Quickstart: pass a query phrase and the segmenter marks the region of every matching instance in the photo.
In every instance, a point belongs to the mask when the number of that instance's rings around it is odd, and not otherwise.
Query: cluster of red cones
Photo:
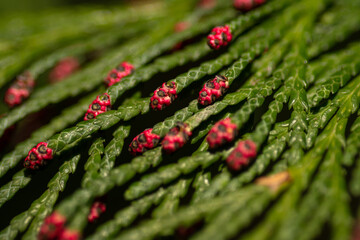
[[[28,154],[24,162],[24,167],[29,168],[27,169],[37,170],[46,165],[48,161],[52,159],[53,157],[53,150],[47,147],[49,145],[45,142],[40,142],[37,146],[31,149]]]
[[[170,154],[174,152],[183,147],[190,138],[192,134],[188,125],[181,122],[177,122],[175,127],[169,130],[169,131],[165,136],[162,142],[162,148],[164,152]],[[140,134],[134,138],[129,147],[129,151],[134,155],[138,155],[152,148],[156,147],[160,140],[160,136],[153,133],[151,128],[144,131]]]
[[[210,130],[206,139],[208,143],[210,148],[216,148],[221,146],[234,140],[237,134],[237,128],[236,124],[232,123],[230,118],[226,118],[217,122]]]
[[[234,0],[233,3],[234,7],[239,10],[245,12],[252,10],[257,7],[265,3],[267,1],[265,0]]]
[[[41,240],[76,240],[80,239],[80,234],[76,231],[67,229],[65,226],[66,222],[66,218],[58,212],[54,212],[44,220],[44,222],[41,227],[38,235],[38,239]]]
[[[252,160],[256,157],[257,153],[256,145],[253,141],[249,140],[244,140],[246,141],[240,141],[233,151],[231,153],[226,160],[228,166],[230,170],[234,171],[238,171],[249,165],[251,161]]]
[[[86,114],[85,115],[84,119],[85,121],[88,120],[93,119],[100,114],[110,110],[111,108],[110,96],[106,93],[100,95],[90,104]]]
[[[232,34],[231,34],[229,26],[225,25],[227,26],[219,26],[214,28],[208,36],[207,38],[209,47],[215,50],[217,50],[223,47],[228,45],[231,42],[232,38]]]
[[[29,75],[31,74],[27,72],[23,74],[18,76],[15,81],[9,88],[6,92],[5,95],[4,100],[6,104],[10,107],[13,107],[22,103],[23,101],[29,97],[32,92],[35,85],[35,81],[31,75]]]
[[[147,128],[149,129],[144,130],[141,134],[137,135],[132,141],[129,147],[129,151],[134,155],[142,154],[144,152],[155,147],[159,143],[160,139],[160,136],[152,133],[152,128]]]
[[[177,86],[175,82],[170,82],[166,83],[163,83],[161,87],[157,88],[154,92],[153,95],[150,100],[150,105],[152,109],[157,110],[162,110],[166,107],[170,105],[177,97]]]
[[[213,79],[206,82],[203,87],[199,93],[199,95],[198,100],[199,104],[206,106],[211,104],[224,95],[226,91],[229,87],[228,79],[224,76],[218,75]]]
[[[174,152],[183,147],[185,144],[190,138],[192,134],[190,128],[187,124],[178,122],[179,123],[166,134],[162,142],[162,148],[165,152],[169,154]]]
[[[120,64],[115,68],[110,71],[107,77],[106,77],[104,81],[107,87],[109,87],[116,83],[121,81],[124,77],[129,75],[133,73],[134,69],[134,66],[131,64],[127,62],[123,62]]]
[[[69,76],[79,69],[80,65],[80,64],[77,58],[71,57],[66,57],[58,62],[56,66],[53,68],[49,75],[49,79],[51,83],[59,82],[60,81],[65,78]]]
[[[100,215],[106,211],[106,206],[104,202],[99,201],[95,201],[92,206],[90,210],[90,212],[88,216],[88,221],[91,222],[91,223],[96,221],[100,216]]]

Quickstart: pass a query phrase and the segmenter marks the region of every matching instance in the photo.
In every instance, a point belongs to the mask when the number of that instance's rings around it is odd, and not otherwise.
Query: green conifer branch
[[[173,181],[182,175],[188,174],[194,171],[199,167],[203,168],[203,169],[209,166],[215,162],[219,160],[222,154],[220,153],[211,154],[207,152],[199,152],[194,154],[190,157],[186,157],[179,159],[177,163],[169,164],[165,166],[160,168],[154,173],[142,177],[140,181],[132,184],[125,192],[125,198],[129,200],[141,197],[145,194],[154,190],[160,186],[169,183]]]
[[[102,156],[104,153],[104,144],[103,144],[105,140],[101,138],[97,138],[92,144],[89,150],[89,157],[87,161],[84,166],[85,172],[82,181],[82,187],[85,187],[89,181],[90,182],[94,177],[92,176],[97,175],[102,163]]]
[[[249,225],[251,221],[254,217],[258,215],[269,205],[271,201],[276,195],[275,195],[268,191],[264,191],[263,193],[257,195],[253,199],[249,199],[248,202],[241,202],[240,205],[237,201],[234,203],[230,204],[226,207],[226,211],[220,211],[212,216],[208,223],[206,227],[192,237],[192,239],[197,240],[203,240],[212,238],[215,239],[227,239],[235,236],[240,230]]]
[[[189,180],[180,180],[179,182],[165,189],[162,188],[152,194],[133,202],[130,206],[119,211],[115,215],[113,220],[107,222],[99,227],[93,235],[89,236],[89,239],[93,239],[106,238],[114,237],[121,229],[126,227],[130,225],[139,216],[144,214],[153,206],[159,205],[162,201],[163,202],[165,197],[171,196],[175,197],[183,194],[184,190],[189,186]]]
[[[66,135],[69,135],[69,133],[66,133]],[[54,149],[55,151],[59,149]],[[116,85],[115,83],[114,87]],[[151,51],[150,50],[150,52],[151,52]],[[111,88],[110,87],[110,89],[111,89]],[[50,141],[51,141],[51,140],[50,139]],[[51,144],[50,143],[50,145],[51,145]]]
[[[129,239],[133,240],[138,239],[152,239],[156,236],[167,234],[171,231],[173,232],[178,226],[190,226],[196,222],[204,218],[205,216],[215,212],[226,206],[230,205],[236,198],[237,204],[243,204],[259,195],[265,191],[268,191],[267,188],[256,186],[250,186],[232,193],[225,196],[212,199],[212,201],[208,201],[195,204],[179,209],[177,213],[160,219],[154,219],[145,221],[140,225],[129,230],[125,231],[116,238],[114,238],[118,240],[123,239]]]
[[[124,41],[138,35],[144,31],[151,25],[156,23],[156,21],[151,21],[147,20],[149,21],[144,23],[143,22],[137,23],[127,26],[121,31],[115,31],[120,27],[118,26],[114,27],[99,34],[97,34],[87,39],[82,39],[74,44],[58,49],[60,50],[55,51],[48,55],[43,57],[31,65],[27,70],[31,75],[35,79],[41,74],[56,64],[60,60],[66,57],[72,56],[74,57],[83,58],[84,54],[88,53],[92,51],[100,50],[112,47],[120,40]]]
[[[51,122],[47,125],[33,132],[30,138],[21,143],[16,146],[14,150],[2,157],[0,164],[0,177],[4,175],[10,169],[16,166],[19,162],[25,158],[28,153],[28,150],[42,140],[52,136],[52,135],[77,121],[84,113],[88,106],[90,101],[96,97],[99,92],[95,92],[90,94],[82,99],[76,104],[66,109],[57,117],[53,118]]]
[[[81,233],[86,226],[88,222],[88,218],[87,217],[89,214],[91,205],[87,206],[88,205],[84,205],[79,208],[76,213],[72,218],[70,222],[68,223],[67,228],[73,230],[77,231],[77,232]]]
[[[329,204],[324,204],[328,206],[328,212],[333,211],[335,215],[332,217],[332,221],[336,221],[340,214],[341,215],[346,214],[347,210],[342,207],[338,209],[332,207],[338,205],[338,201],[346,201],[347,196],[342,191],[339,184],[344,184],[344,181],[340,163],[341,161],[342,151],[341,147],[345,141],[345,132],[346,120],[340,118],[340,119],[335,118],[342,126],[335,131],[332,141],[330,141],[328,146],[331,150],[331,152],[327,151],[324,159],[321,165],[321,173],[318,175],[323,177],[322,179],[323,183],[321,186],[323,187],[329,184],[329,194],[321,197],[326,198],[322,201],[328,201],[326,199],[331,199]],[[305,232],[309,223],[307,218],[302,224],[296,225],[295,223],[291,224],[290,221],[292,221],[296,208],[293,208],[292,213],[288,213],[286,218],[283,221],[284,226],[292,225],[292,227],[286,228],[280,228],[279,234],[280,238],[278,239],[285,239],[296,232],[290,232],[295,229],[298,231]],[[345,231],[349,232],[349,226],[351,223],[349,225],[349,216],[342,216],[344,221],[343,223],[336,223],[333,229],[344,228],[337,233],[343,235]],[[321,226],[326,220],[326,218],[321,219],[317,216],[316,223],[310,225],[316,225]],[[337,194],[339,198],[335,202],[334,198]],[[309,207],[310,206],[304,205],[300,209]],[[310,218],[313,212],[307,212],[311,215],[306,216]],[[331,181],[328,180],[331,175]],[[313,226],[309,228],[313,230]],[[312,234],[316,234],[315,230]],[[338,117],[341,114],[337,114]],[[299,229],[296,229],[297,225]]]
[[[227,118],[232,116],[232,114],[231,113],[227,113],[223,112],[225,113],[221,113],[208,120],[209,124],[203,128],[202,129],[198,129],[198,132],[197,132],[192,136],[191,140],[191,144],[194,144],[205,137],[216,122],[221,120],[222,119]],[[203,149],[203,144],[206,144],[207,146],[207,142],[205,141],[203,141],[203,142],[199,148],[198,147],[197,151],[204,151],[207,149]],[[202,124],[202,125],[206,124],[206,122]]]
[[[13,175],[12,180],[6,184],[0,187],[0,206],[3,206],[3,204],[12,198],[18,190],[24,187],[31,181],[31,177],[27,176],[24,168]]]
[[[341,87],[342,87],[353,77],[360,71],[360,63],[357,59],[353,59],[353,61],[351,64],[347,64],[342,67],[342,69],[333,74],[326,82],[318,87],[312,99],[313,105],[312,103],[312,107],[316,106],[322,100],[327,98],[332,94],[336,93],[339,89]]]
[[[271,13],[277,12],[287,6],[290,2],[291,1],[286,0],[283,0],[279,1],[272,1],[268,4],[265,5],[261,8],[257,9],[253,11],[248,14],[242,15],[225,25],[228,25],[231,31],[235,36],[239,34],[248,23],[255,20],[266,17]]]
[[[301,162],[290,169],[290,173],[294,183],[293,183],[289,189],[276,204],[267,215],[267,216],[258,228],[249,234],[249,239],[256,239],[269,237],[268,234],[278,228],[280,221],[284,223],[291,218],[294,220],[293,216],[293,211],[295,211],[294,204],[296,204],[304,190],[306,190],[311,183],[310,179],[317,167],[321,162],[322,157],[326,152],[329,146],[337,145],[344,135],[345,128],[347,123],[346,119],[336,116],[330,122],[318,138],[318,140],[313,149],[308,152],[302,159]],[[300,232],[307,232],[303,228]]]
[[[208,171],[202,171],[198,173],[192,185],[194,189],[194,193],[192,198],[192,202],[196,202],[196,196],[201,196],[209,187],[211,183],[212,185],[212,180],[211,173]]]
[[[337,107],[333,104],[329,104],[316,114],[310,115],[309,120],[309,129],[313,129],[313,132],[308,131],[307,140],[307,148],[312,147],[315,139],[317,138],[318,130],[324,128],[329,121],[337,111],[338,107],[343,106],[347,111],[344,110],[348,115],[355,112],[358,108],[354,108],[350,105],[351,99],[355,99],[357,95],[357,90],[358,90],[355,86],[359,85],[356,80],[354,82],[339,92],[336,98],[338,103]],[[269,164],[270,159],[275,161],[280,155],[283,151],[285,147],[285,141],[287,141],[289,132],[288,131],[284,132],[282,129],[279,136],[273,141],[277,141],[273,144],[270,142],[265,148],[262,155],[259,156],[253,166],[243,174],[239,175],[239,177],[233,179],[225,189],[227,191],[231,191],[240,187],[242,184],[247,183],[254,179],[255,176],[261,174]],[[341,116],[340,110],[337,114]],[[272,148],[275,148],[268,152],[267,151]],[[341,96],[340,92],[344,92]],[[310,137],[314,140],[310,140],[309,137]],[[285,127],[289,126],[287,124]]]
[[[192,203],[197,203],[202,202],[213,198],[218,194],[216,193],[220,192],[223,187],[227,185],[231,176],[230,172],[224,167],[220,170],[220,174],[216,175],[210,182],[210,177],[208,177],[209,179],[206,185],[200,190],[202,191],[196,191],[191,199]]]
[[[215,73],[223,67],[229,64],[237,58],[243,49],[242,41],[238,41],[230,46],[230,52],[223,55],[217,59],[206,62],[202,64],[198,67],[191,69],[187,72],[170,81],[174,81],[177,85],[177,93],[180,93],[182,90],[193,82],[207,75],[210,75]],[[112,99],[116,99],[131,87],[133,87],[141,79],[134,79],[134,76],[130,76],[123,79],[123,81],[117,84],[114,84],[113,87],[109,88],[108,92]],[[240,23],[233,27],[235,28],[240,32],[244,31],[248,27],[247,22],[254,24],[257,17],[250,14],[252,17],[247,17],[242,16],[238,18],[241,20],[236,20],[234,21]],[[260,13],[256,13],[252,14],[261,16],[266,15],[266,12],[262,13],[259,8]],[[281,7],[281,3],[272,5],[274,7]],[[284,25],[279,24],[280,28],[287,24],[283,23]],[[260,27],[259,32],[263,31]],[[250,36],[254,36],[252,33]],[[265,26],[269,24],[268,22]],[[247,41],[244,39],[245,43]]]
[[[288,136],[288,122],[282,122],[275,125],[273,130],[269,134],[269,139],[266,146],[262,149],[262,153],[257,157],[255,162],[244,172],[236,176],[232,176],[228,170],[224,170],[218,175],[213,180],[213,181],[207,190],[200,196],[194,197],[193,201],[201,201],[205,199],[210,199],[220,193],[223,194],[235,191],[247,183],[249,183],[262,174],[263,174],[269,164],[273,161],[278,160],[279,156],[282,154],[285,149]]]
[[[170,215],[176,212],[179,206],[180,202],[180,198],[184,197],[187,192],[190,185],[192,179],[190,178],[188,179],[182,179],[178,181],[171,190],[167,193],[165,197],[157,208],[153,210],[152,215],[152,217],[156,218],[160,218],[164,216]]]
[[[36,234],[39,226],[44,218],[43,211],[48,213],[52,211],[52,207],[55,203],[60,191],[61,192],[64,191],[66,184],[70,174],[75,172],[80,155],[76,155],[67,161],[66,160],[59,169],[58,173],[49,181],[48,185],[48,189],[36,200],[32,203],[29,209],[18,215],[11,220],[9,226],[4,229],[0,232],[0,239],[15,239],[17,235],[21,232],[25,231],[31,222],[30,231],[32,234]]]
[[[331,225],[333,229],[332,233],[335,239],[339,240],[351,238],[352,233],[353,217],[351,212],[350,203],[350,194],[347,192],[345,174],[342,167],[341,162],[342,157],[343,153],[339,144],[338,148],[328,157],[331,162],[332,168],[331,166],[332,174],[333,178],[332,179],[330,195],[332,200],[329,210],[334,209],[333,214],[331,218]],[[345,142],[345,137],[343,141]]]
[[[225,187],[226,191],[234,190],[239,187],[239,184],[248,182],[253,180],[256,175],[262,173],[271,160],[276,160],[278,156],[282,153],[286,145],[285,142],[289,137],[282,135],[282,137],[277,139],[275,144],[271,144],[265,147],[262,155],[258,157],[254,165],[247,171],[243,174],[236,178],[230,183],[228,188]],[[270,110],[262,116],[263,121],[260,122],[253,134],[249,136],[253,141],[254,139],[256,143],[261,144],[267,135],[263,133],[270,131],[269,127],[275,122],[276,118],[276,112],[279,113],[282,109],[281,104],[279,107],[280,102],[276,101],[270,103],[269,108]],[[214,186],[211,186],[210,190],[204,196],[210,198],[218,192],[217,190],[223,189],[226,184],[227,184],[230,179],[230,174],[226,171],[222,174],[214,181]],[[285,87],[288,86],[288,89],[282,89],[283,91],[287,91],[289,96],[290,92],[289,89],[297,89],[289,84],[294,82],[294,78],[290,77],[289,80],[285,81]],[[312,70],[312,78],[315,79],[315,72],[317,76],[321,72],[318,70],[324,70],[319,66],[315,66]],[[282,96],[279,91],[275,96],[281,96],[281,98],[288,99],[288,95],[287,97]],[[301,107],[302,105],[301,103],[296,106]],[[303,78],[304,78],[304,73],[302,74]],[[297,61],[302,62],[300,59]],[[297,71],[294,73],[297,74]]]
[[[360,178],[360,168],[357,160],[359,159],[358,157],[354,156],[356,161],[356,165],[355,165],[353,170],[352,171],[352,178],[350,182],[350,189],[351,193],[355,196],[359,196],[360,194],[360,188],[359,181],[358,181]],[[357,136],[359,129],[358,131],[359,121],[360,121],[358,117],[355,125],[355,122],[354,125],[354,135],[351,135],[349,139],[350,139],[356,134]],[[346,149],[348,149],[351,151],[353,151],[352,146],[353,148],[353,145],[349,145]],[[344,159],[347,159],[349,155],[346,155],[346,151],[345,154]]]
[[[214,162],[220,158],[220,155],[215,154],[212,156],[206,153],[200,153],[198,159],[194,156],[187,159],[186,158],[179,160],[178,164],[169,165],[161,169],[157,172],[144,177],[138,182],[131,185],[129,189],[125,193],[125,197],[128,199],[133,199],[141,196],[146,192],[154,190],[159,186],[177,178],[182,173],[188,173],[189,169],[195,170],[199,165],[206,166],[210,163]],[[263,134],[272,130],[269,128],[276,120],[276,116],[282,109],[282,102],[287,102],[290,96],[291,92],[285,92],[287,88],[281,88],[275,95],[275,101],[270,104],[268,112],[264,114],[263,119],[260,123],[252,136],[252,140],[253,138],[259,147],[265,139],[267,134]],[[266,96],[256,96],[250,99],[239,111],[235,113],[233,118],[239,127],[239,122],[243,124],[247,121],[251,112],[255,110],[255,108],[260,106],[264,100],[264,98],[272,93],[272,89],[276,89],[281,83],[277,77],[270,79],[276,81],[275,83],[267,82],[265,87],[257,86],[259,89]],[[290,65],[299,62],[296,53],[290,53],[288,59]],[[196,119],[193,121],[196,125],[200,120]],[[183,166],[188,165],[185,171],[181,169],[185,167]],[[277,71],[283,71],[284,67]],[[192,121],[186,121],[191,125]],[[212,109],[211,113],[215,111]],[[239,118],[243,118],[240,121]],[[215,104],[211,106],[216,106]],[[276,76],[275,72],[274,76]]]
[[[65,80],[56,84],[44,87],[35,92],[26,102],[14,109],[5,117],[0,120],[0,133],[2,135],[6,128],[12,125],[30,113],[37,111],[51,103],[56,103],[72,96],[77,96],[79,93],[91,91],[100,84],[102,78],[106,76],[107,73],[110,69],[109,65],[114,66],[120,62],[125,54],[125,56],[127,55],[139,45],[144,43],[140,41],[133,42],[133,41],[119,47],[112,52],[105,55],[92,63],[86,68],[84,70],[74,74]]]
[[[60,167],[59,171],[52,180],[48,183],[49,190],[57,194],[50,198],[47,202],[41,205],[36,216],[29,227],[27,231],[23,237],[25,239],[34,239],[37,235],[45,217],[49,215],[53,210],[53,206],[55,205],[58,195],[60,191],[64,191],[70,173],[74,173],[76,169],[78,162],[80,158],[80,155],[76,155],[76,156],[67,162],[66,162]]]
[[[314,40],[314,44],[310,46],[308,51],[308,55],[310,59],[330,49],[336,44],[344,40],[352,34],[358,31],[359,27],[357,23],[359,20],[359,13],[357,8],[354,12],[353,8],[350,12],[348,9],[343,12],[340,12],[341,15],[346,17],[339,20],[337,25],[333,26],[331,30],[327,28],[324,33],[315,34]]]
[[[73,75],[66,80],[54,85],[46,87],[35,93],[32,96],[27,102],[13,110],[5,117],[0,119],[0,136],[10,126],[28,114],[37,111],[51,103],[60,101],[68,97],[77,95],[82,92],[91,90],[95,88],[112,68],[127,58],[138,68],[145,64],[153,58],[170,49],[179,41],[186,39],[191,36],[193,36],[205,31],[210,26],[221,19],[226,19],[227,16],[223,17],[216,16],[206,25],[197,25],[187,31],[178,33],[162,40],[161,39],[173,28],[169,22],[167,27],[162,27],[160,30],[156,29],[151,33],[151,38],[147,34],[136,41],[129,41],[129,43],[121,46],[107,54],[88,66],[85,70]],[[161,40],[161,42],[148,49],[148,47]],[[129,58],[129,54],[135,56]]]
[[[347,139],[346,148],[347,151],[344,153],[343,162],[345,164],[349,166],[353,164],[353,161],[356,155],[359,144],[359,125],[359,120],[357,119],[353,124],[350,131],[351,131],[351,133]],[[353,100],[354,99],[358,98],[358,94],[356,95],[351,95],[353,104],[356,104],[360,101],[358,100]],[[358,108],[359,107],[355,105],[354,107]]]
[[[359,44],[354,44],[346,49],[335,54],[328,54],[324,56],[320,59],[309,65],[310,69],[315,67],[319,69],[323,68],[321,71],[324,72],[315,80],[315,78],[309,79],[310,83],[314,83],[314,84],[307,93],[307,97],[310,101],[314,96],[319,87],[320,86],[327,81],[328,81],[331,76],[342,70],[345,64],[351,64],[353,59],[356,58],[356,54],[359,50]]]
[[[127,163],[123,164],[109,172],[109,176],[95,178],[87,184],[87,188],[80,189],[63,202],[61,206],[59,206],[59,211],[70,216],[73,214],[77,207],[83,204],[88,203],[95,197],[104,195],[109,191],[116,186],[120,186],[124,184],[133,178],[137,173],[141,173],[147,170],[151,167],[155,167],[159,165],[162,161],[162,156],[161,147],[157,147],[144,153],[144,154],[133,159],[131,163]],[[82,199],[79,202],[79,196]]]
[[[105,15],[99,11],[97,14],[89,14],[86,19],[82,19],[82,24],[74,24],[74,22],[68,21],[69,25],[65,28],[61,29],[61,31],[51,31],[41,34],[33,35],[22,41],[24,48],[23,50],[7,55],[0,60],[2,66],[3,66],[0,72],[0,86],[2,86],[12,77],[21,70],[32,60],[45,53],[50,50],[56,49],[56,47],[62,46],[71,40],[75,40],[81,38],[85,38],[92,34],[93,34],[115,24],[124,25],[129,22],[137,21],[141,15],[136,14],[134,11],[124,11],[120,10],[119,14],[113,14]],[[33,51],[27,51],[30,47]]]
[[[103,150],[105,154],[99,163],[99,166],[94,165],[87,171],[82,180],[82,186],[89,184],[96,179],[100,179],[108,175],[115,163],[116,157],[119,156],[123,148],[124,140],[128,135],[130,131],[130,126],[120,126],[115,130],[113,134],[113,138]],[[76,213],[72,217],[72,221],[68,225],[69,228],[76,231],[81,232],[86,225],[88,220],[87,217],[90,211],[91,206],[92,202],[87,202],[89,203],[78,207]],[[87,167],[90,164],[94,163],[94,159],[101,156],[102,149],[102,140],[98,139],[94,143],[89,150],[90,156],[87,162]],[[61,204],[57,208],[61,212],[62,205]]]
[[[194,11],[195,0],[174,0],[150,4],[148,12],[119,23],[123,16],[104,17],[102,12],[95,16],[104,18],[98,22],[85,20],[97,9],[89,7],[74,14],[74,10],[53,10],[35,17],[26,14],[22,16],[18,35],[9,30],[15,26],[6,15],[0,22],[0,28],[4,34],[0,38],[0,65],[5,66],[0,72],[0,86],[26,67],[36,75],[43,73],[66,55],[74,54],[81,58],[89,50],[115,45],[116,39],[128,40],[60,83],[36,89],[29,99],[0,119],[0,136],[10,126],[26,116],[52,104],[61,105],[63,100],[86,94],[78,103],[70,107],[13,149],[5,148],[0,164],[0,177],[8,176],[10,169],[15,167],[33,145],[46,139],[58,161],[65,150],[80,146],[80,141],[87,139],[91,145],[81,186],[55,206],[58,197],[72,171],[61,168],[48,185],[48,189],[22,213],[12,219],[8,226],[0,232],[0,238],[17,238],[25,230],[24,239],[36,239],[41,223],[55,209],[67,218],[66,227],[88,237],[83,231],[88,223],[89,209],[96,198],[103,196],[116,187],[128,184],[129,188],[124,192],[125,204],[115,208],[115,218],[102,224],[89,239],[135,239],[174,238],[179,229],[193,229],[200,221],[204,224],[189,238],[194,239],[229,239],[239,237],[249,239],[288,239],[296,235],[300,239],[315,239],[328,228],[334,239],[347,239],[351,237],[354,220],[351,211],[359,194],[360,167],[358,163],[359,133],[360,78],[359,45],[353,38],[358,29],[359,6],[349,0],[340,3],[330,0],[317,1],[305,0],[295,3],[288,0],[271,1],[253,10],[239,14],[233,9],[229,1],[223,1],[214,8],[198,5]],[[134,124],[129,121],[145,113],[150,116],[149,97],[141,98],[142,91],[134,88],[134,94],[127,96],[128,91],[151,79],[158,73],[171,73],[185,66],[191,69],[171,80],[177,82],[178,94],[207,77],[216,74],[226,75],[231,86],[230,93],[210,106],[200,107],[196,100],[154,125],[153,132],[163,137],[177,121],[188,123],[193,134],[188,149],[198,147],[191,155],[186,152],[170,163],[165,161],[160,145],[114,168],[115,161],[123,149],[124,141]],[[135,65],[135,72],[106,90],[110,94],[112,104],[122,102],[119,108],[99,115],[93,120],[80,122],[70,128],[64,129],[79,120],[90,102],[95,98],[101,81],[109,71],[123,60]],[[208,152],[209,145],[204,138],[217,120],[230,117],[242,135],[226,149],[213,149]],[[236,174],[228,170],[225,160],[243,138],[255,141],[257,156],[247,168]],[[234,40],[217,55],[205,43],[205,36],[215,25],[230,25]],[[28,185],[32,177],[23,169],[12,175],[12,179],[0,188],[0,206],[2,210],[18,191]],[[135,15],[137,8],[125,6],[124,10],[115,7],[112,11],[127,16]],[[191,24],[187,30],[174,33],[174,25],[181,20]],[[189,39],[196,39],[184,49],[173,51],[173,45]],[[264,177],[254,180],[268,172],[288,177],[277,183],[276,178]],[[124,26],[128,32],[109,34],[116,26]],[[110,129],[115,129],[113,136],[104,147],[105,137]],[[59,20],[59,24],[52,29],[48,19]],[[80,156],[75,153],[69,159],[78,162]],[[83,31],[85,26],[95,26],[87,33]],[[187,99],[197,97],[183,95]],[[351,167],[352,174],[345,172]],[[243,81],[237,85],[232,81]],[[25,49],[17,49],[21,44]],[[156,24],[148,29],[150,23]],[[34,50],[26,52],[25,48]]]
[[[6,15],[4,15],[0,22],[1,28],[4,30],[1,38],[5,40],[12,40],[20,44],[33,41],[44,36],[38,34],[48,34],[54,32],[58,32],[69,28],[69,24],[73,24],[79,28],[84,28],[89,26],[89,24],[98,24],[101,26],[118,22],[125,18],[140,14],[134,20],[136,21],[141,18],[144,19],[155,17],[165,10],[166,5],[162,4],[149,4],[136,8],[132,7],[128,5],[116,6],[110,9],[108,8],[102,8],[99,6],[75,6],[71,8],[57,8],[39,11],[36,12],[36,18],[32,13],[26,12],[22,12],[22,14],[15,16],[22,21],[14,22],[9,21],[14,18],[14,13]],[[20,27],[21,31],[14,32],[14,28]],[[56,21],[56,26],[51,22]],[[110,10],[110,16],[108,14]]]
[[[140,197],[139,192],[143,192],[145,189],[152,190],[156,187],[153,185],[156,181],[151,179],[162,179],[160,176],[162,176],[160,172],[159,173],[159,177],[155,174],[150,178],[145,177],[141,182],[133,184],[133,188],[131,187],[125,194],[126,197],[130,198],[136,197]],[[282,107],[277,106],[277,104],[282,102],[276,101],[272,104],[276,104],[272,108],[270,103],[270,107],[269,113],[266,113],[263,117],[264,120],[260,123],[257,129],[262,129],[254,132],[256,134],[252,137],[256,139],[256,136],[262,137],[260,139],[264,140],[265,136],[264,131],[265,131],[264,126],[274,123],[276,119],[276,115],[271,112],[278,113],[281,111]],[[283,92],[287,89],[282,89],[274,96],[281,101],[287,101],[291,93],[289,91],[283,95]],[[171,168],[162,169],[163,172],[172,172],[172,174],[167,176],[167,180],[161,180],[165,182],[169,181],[168,177],[174,178],[178,176],[179,171],[170,171],[170,169],[179,169],[174,167],[169,167]],[[292,61],[298,61],[296,57],[292,56]],[[155,184],[159,184],[158,180],[157,180]],[[270,120],[267,116],[271,116]],[[267,131],[270,131],[269,127]],[[148,185],[145,185],[145,181],[146,183]],[[261,143],[261,140],[258,142]],[[262,123],[266,125],[260,124]]]
[[[178,111],[172,116],[157,124],[153,128],[153,132],[162,136],[163,136],[174,126],[177,121],[185,121],[189,116],[190,118],[186,121],[192,129],[198,126],[201,122],[206,119],[211,115],[215,115],[227,106],[236,104],[244,99],[240,96],[242,95],[248,97],[254,92],[252,85],[256,82],[257,83],[265,80],[264,77],[270,75],[274,70],[274,66],[279,63],[286,49],[287,41],[283,41],[277,44],[272,48],[270,48],[270,52],[266,54],[260,59],[255,61],[254,65],[251,69],[252,72],[256,72],[256,76],[245,82],[243,87],[239,91],[243,92],[243,94],[239,93],[229,94],[225,96],[223,100],[219,101],[214,104],[203,109],[199,108],[195,99],[190,103],[188,107]],[[230,100],[233,98],[232,102]],[[190,117],[193,113],[194,115]]]
[[[100,171],[100,175],[104,177],[108,175],[110,170],[112,169],[115,163],[116,157],[119,156],[123,148],[124,143],[124,139],[129,135],[130,131],[130,126],[120,126],[113,134],[114,137],[105,148],[104,155],[104,156],[101,161],[101,164],[99,169]]]

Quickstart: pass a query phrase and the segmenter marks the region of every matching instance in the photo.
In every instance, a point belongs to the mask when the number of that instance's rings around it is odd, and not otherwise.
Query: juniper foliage
[[[55,212],[66,218],[65,228],[76,232],[84,239],[241,239],[355,239],[359,238],[360,154],[360,53],[359,34],[360,6],[352,1],[314,0],[269,0],[247,12],[235,9],[231,0],[172,0],[158,1],[132,5],[128,2],[111,8],[96,6],[50,9],[34,13],[6,15],[0,19],[0,94],[4,97],[5,92],[17,75],[28,71],[36,81],[34,92],[18,106],[10,108],[1,103],[0,132],[1,137],[0,178],[0,239],[36,239],[45,219]],[[185,145],[172,155],[166,155],[160,143],[137,156],[132,156],[127,149],[135,137],[148,128],[163,139],[179,122],[187,124],[192,135]],[[47,166],[35,172],[24,168],[23,161],[31,148],[40,142],[47,142],[54,155]],[[207,141],[207,136],[217,122],[228,118],[237,127],[235,139],[213,150]],[[198,103],[199,90],[217,75],[226,76],[229,89],[211,105],[203,106]],[[255,143],[257,156],[239,171],[232,170],[228,160],[233,152],[245,139]],[[152,93],[164,83],[176,83],[176,96],[163,111],[154,111],[150,105]],[[76,57],[81,68],[58,83],[49,84],[49,72],[65,57]],[[228,25],[233,38],[227,46],[214,50],[207,45],[207,37],[213,27]],[[108,93],[113,108],[92,119],[84,122],[83,117],[92,101],[101,93]],[[126,60],[135,67],[134,72],[107,88],[101,83],[110,71]],[[106,203],[106,210],[95,223],[88,220],[89,213],[93,213],[92,204],[97,201]]]

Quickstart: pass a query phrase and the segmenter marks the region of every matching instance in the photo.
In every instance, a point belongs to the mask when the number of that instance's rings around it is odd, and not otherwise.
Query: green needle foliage
[[[64,191],[70,173],[74,173],[76,169],[78,162],[80,158],[80,155],[77,155],[68,161],[65,161],[63,165],[60,168],[58,173],[49,181],[48,185],[48,189],[36,200],[32,203],[28,210],[18,215],[12,219],[9,226],[1,232],[1,239],[15,239],[16,235],[21,231],[24,231],[31,222],[30,229],[33,229],[32,232],[33,235],[37,233],[36,231],[41,224],[44,218],[51,212],[56,201],[59,195],[59,192]]]
[[[28,71],[37,83],[33,93],[21,104],[10,109],[1,104],[0,137],[0,240],[15,239],[37,239],[47,217],[54,213],[62,215],[66,220],[64,230],[76,232],[83,239],[197,239],[305,239],[356,239],[360,208],[358,202],[360,195],[360,51],[359,36],[360,6],[352,1],[314,0],[269,0],[247,11],[236,9],[232,0],[197,1],[193,0],[150,1],[101,6],[91,5],[53,8],[33,13],[7,13],[0,20],[0,82],[2,98],[17,75]],[[217,122],[228,117],[237,128],[236,139],[212,150],[205,139]],[[199,92],[207,81],[216,75],[227,77],[229,88],[211,106],[198,105]],[[186,123],[193,135],[185,141],[183,134],[178,138],[186,143],[170,156],[162,150],[162,140],[179,122]],[[49,164],[38,170],[25,169],[22,162],[39,142],[46,142],[53,151]],[[162,111],[154,111],[149,104],[153,92],[164,83],[176,82],[177,97]],[[81,65],[80,69],[56,84],[47,83],[49,72],[65,57],[76,57]],[[256,144],[256,158],[238,157],[245,165],[238,171],[233,170],[227,160],[245,139]],[[207,37],[215,26],[229,26],[233,39],[226,45],[215,51],[207,45]],[[160,137],[159,143],[149,140],[144,152],[133,157],[127,148],[147,127]],[[88,121],[82,119],[95,97],[103,93],[110,95],[111,108]],[[110,87],[102,85],[109,72],[125,61],[133,65],[135,70]],[[106,204],[106,212],[92,209],[94,201]],[[99,213],[99,219],[90,223],[88,215]]]

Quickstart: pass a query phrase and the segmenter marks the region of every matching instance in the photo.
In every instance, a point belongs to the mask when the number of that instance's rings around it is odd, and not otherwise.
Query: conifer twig
[[[32,203],[28,210],[18,215],[12,219],[9,226],[0,232],[0,239],[15,239],[17,235],[21,232],[25,231],[29,224],[33,221],[35,222],[29,228],[35,230],[41,224],[44,217],[44,212],[48,213],[52,211],[52,207],[55,203],[60,191],[61,192],[64,191],[70,173],[74,173],[76,169],[78,162],[80,158],[80,155],[76,155],[69,160],[64,162],[60,168],[57,174],[49,181],[48,185],[48,189],[36,200]],[[37,231],[33,231],[33,233],[37,234]]]

